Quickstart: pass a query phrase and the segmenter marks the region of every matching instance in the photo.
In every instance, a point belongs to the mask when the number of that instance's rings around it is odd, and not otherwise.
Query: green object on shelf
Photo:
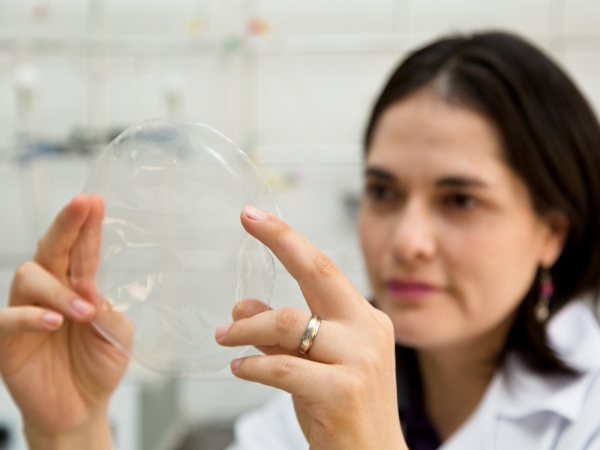
[[[238,36],[234,35],[229,35],[224,38],[222,42],[223,44],[223,49],[228,52],[233,52],[237,50],[241,47],[242,43],[242,41]]]

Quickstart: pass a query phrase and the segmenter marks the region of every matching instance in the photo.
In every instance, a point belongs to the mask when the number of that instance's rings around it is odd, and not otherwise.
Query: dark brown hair
[[[364,143],[367,153],[379,119],[389,106],[426,87],[436,87],[443,98],[470,108],[484,115],[495,124],[501,135],[506,161],[528,186],[534,209],[539,215],[558,210],[565,214],[570,222],[570,232],[561,256],[551,270],[556,290],[550,304],[550,315],[554,314],[566,304],[583,293],[592,293],[597,297],[600,281],[600,126],[590,106],[568,76],[542,52],[519,37],[502,32],[493,32],[466,36],[444,38],[411,54],[392,75],[375,105],[366,130]],[[549,345],[545,325],[535,320],[533,311],[537,298],[537,281],[533,280],[530,290],[520,305],[517,318],[509,335],[500,364],[508,353],[514,351],[536,372],[547,374],[570,374],[575,373],[555,353]]]

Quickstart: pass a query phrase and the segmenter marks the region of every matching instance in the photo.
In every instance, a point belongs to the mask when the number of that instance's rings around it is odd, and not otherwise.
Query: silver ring
[[[317,315],[313,315],[309,321],[305,332],[298,349],[299,352],[304,355],[308,353],[313,344],[315,338],[319,329],[321,323],[321,319]]]

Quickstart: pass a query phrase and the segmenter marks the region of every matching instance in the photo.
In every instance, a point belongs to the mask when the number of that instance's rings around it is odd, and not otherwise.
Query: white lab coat
[[[567,363],[585,373],[580,377],[574,378],[541,376],[531,372],[515,356],[507,360],[507,371],[499,370],[493,378],[480,403],[469,419],[441,446],[439,450],[600,450],[600,328],[590,309],[581,302],[573,302],[558,313],[548,325],[549,340]],[[296,420],[290,395],[283,394],[262,408],[242,416],[235,425],[235,442],[226,450],[308,450],[308,445]]]

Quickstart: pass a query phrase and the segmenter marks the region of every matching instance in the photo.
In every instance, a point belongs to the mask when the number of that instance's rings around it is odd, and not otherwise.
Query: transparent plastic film
[[[240,213],[246,204],[278,213],[269,186],[248,157],[223,135],[206,125],[163,120],[152,120],[131,127],[118,136],[102,153],[94,165],[85,188],[86,193],[99,195],[104,201],[104,216],[101,228],[83,230],[72,252],[71,275],[73,285],[98,305],[98,312],[92,323],[101,335],[141,364],[159,373],[175,376],[194,375],[218,371],[244,352],[245,348],[227,348],[219,346],[214,339],[215,328],[231,321],[231,312],[236,303],[246,298],[255,298],[269,305],[275,277],[273,257],[267,248],[244,230],[240,222]]]

